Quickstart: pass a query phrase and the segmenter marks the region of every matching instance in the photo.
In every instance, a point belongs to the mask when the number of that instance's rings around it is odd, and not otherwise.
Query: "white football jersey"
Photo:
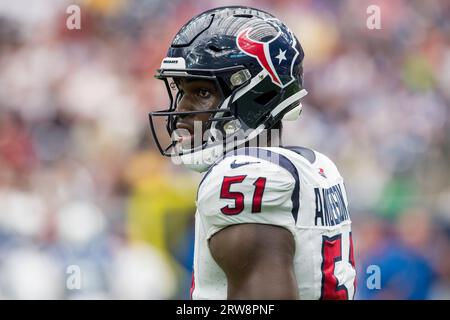
[[[355,279],[356,275],[347,198],[343,179],[333,162],[323,154],[312,150],[300,147],[270,148],[243,148],[233,152],[214,164],[204,176],[198,190],[195,235],[194,267],[191,291],[191,299],[227,299],[227,282],[225,274],[212,257],[208,245],[208,239],[227,226],[243,223],[269,224],[284,227],[292,233],[296,245],[294,263],[299,295],[299,299],[353,299],[355,291]]]

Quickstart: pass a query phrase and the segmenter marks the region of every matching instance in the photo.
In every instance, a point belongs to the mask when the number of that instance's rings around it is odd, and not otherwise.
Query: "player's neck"
[[[281,130],[277,129],[270,129],[265,132],[265,134],[262,134],[247,142],[245,144],[246,147],[281,147],[282,145],[282,141]]]

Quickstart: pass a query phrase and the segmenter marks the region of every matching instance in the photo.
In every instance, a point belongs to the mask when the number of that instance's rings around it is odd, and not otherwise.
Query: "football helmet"
[[[298,118],[302,107],[300,101],[307,93],[303,86],[303,63],[304,53],[298,40],[285,24],[267,12],[252,8],[239,6],[231,6],[217,8],[204,12],[193,18],[182,27],[176,35],[155,77],[164,81],[171,104],[163,110],[149,113],[149,117],[152,134],[159,150],[165,156],[179,156],[184,164],[197,171],[204,171],[226,152],[254,138],[266,129],[271,129],[282,120],[294,120]],[[176,110],[183,93],[177,87],[176,78],[205,79],[214,81],[220,92],[221,97],[219,105],[212,110],[187,112]],[[208,133],[200,145],[180,148],[176,134],[176,124],[179,119],[197,113],[209,113],[209,120],[205,123]],[[154,117],[166,117],[166,129],[171,138],[171,143],[166,147],[162,147],[154,121]]]

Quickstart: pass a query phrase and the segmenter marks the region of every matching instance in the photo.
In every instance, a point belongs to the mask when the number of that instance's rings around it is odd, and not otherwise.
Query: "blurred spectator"
[[[60,262],[48,254],[34,248],[22,247],[10,252],[4,259],[4,264],[1,270],[1,274],[2,286],[4,297],[11,299],[59,299],[63,298],[65,281]]]
[[[392,234],[387,230],[366,248],[361,261],[362,271],[366,270],[370,266],[377,266],[380,270],[380,287],[376,288],[366,285],[365,275],[360,273],[359,297],[365,299],[390,299],[403,300],[407,299],[420,300],[429,298],[436,275],[433,264],[433,256],[429,250],[433,244],[431,239],[434,232],[429,213],[425,211],[404,212],[397,222],[396,231]]]
[[[112,288],[112,297],[116,299],[169,299],[174,295],[176,287],[175,279],[170,267],[158,251],[154,250],[149,246],[132,246],[118,250],[112,266],[111,278]]]

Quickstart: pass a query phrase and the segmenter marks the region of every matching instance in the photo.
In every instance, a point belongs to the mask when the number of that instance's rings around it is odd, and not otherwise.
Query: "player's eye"
[[[200,89],[198,92],[198,94],[201,98],[206,99],[210,97],[211,95],[210,91],[206,89]]]

